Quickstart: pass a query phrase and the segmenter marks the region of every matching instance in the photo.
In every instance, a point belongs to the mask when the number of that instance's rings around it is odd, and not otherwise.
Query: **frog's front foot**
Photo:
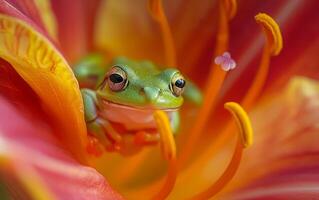
[[[120,149],[122,139],[121,135],[117,132],[113,128],[109,122],[99,117],[94,120],[89,122],[87,122],[87,127],[89,135],[89,138],[88,151],[94,155],[98,156],[102,154],[103,150],[102,149],[103,146],[106,151],[112,152],[115,151],[119,151]]]
[[[135,144],[140,145],[151,145],[156,144],[160,141],[160,137],[159,133],[149,133],[145,131],[139,131],[135,134],[135,138],[134,140]]]

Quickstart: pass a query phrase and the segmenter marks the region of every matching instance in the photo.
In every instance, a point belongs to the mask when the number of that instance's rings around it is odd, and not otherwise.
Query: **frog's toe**
[[[98,139],[93,136],[88,135],[88,143],[86,148],[88,153],[94,156],[98,157],[102,156],[104,149],[103,145],[98,141]]]
[[[101,148],[97,146],[100,146],[104,147],[104,150],[108,152],[110,152],[119,151],[120,149],[119,141],[122,139],[118,137],[116,141],[108,132],[105,127],[108,122],[105,121],[105,120],[98,118],[92,122],[88,123],[87,126],[89,137],[94,139],[88,139],[91,141],[90,144],[90,151],[93,151],[94,153],[94,146],[96,146],[100,149]],[[100,145],[95,145],[98,143]]]
[[[134,139],[135,144],[140,145],[150,145],[157,144],[160,140],[160,135],[157,133],[149,133],[144,131],[140,131],[135,134],[135,141]]]

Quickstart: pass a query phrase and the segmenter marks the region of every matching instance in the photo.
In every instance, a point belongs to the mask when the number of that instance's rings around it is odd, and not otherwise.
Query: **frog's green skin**
[[[148,61],[136,61],[121,57],[114,58],[109,64],[104,64],[101,55],[92,55],[87,57],[77,64],[74,70],[76,76],[79,81],[80,85],[89,88],[81,89],[84,105],[85,118],[88,130],[91,133],[105,146],[113,145],[121,142],[121,135],[117,133],[108,119],[99,114],[103,108],[103,100],[129,108],[140,109],[146,109],[177,110],[172,113],[171,118],[172,129],[175,134],[179,126],[179,115],[177,109],[183,104],[183,97],[174,95],[170,88],[171,81],[174,74],[179,73],[178,69],[169,68],[160,71],[158,66]],[[128,85],[124,90],[115,92],[110,89],[105,82],[105,76],[109,69],[115,65],[120,67],[127,73]],[[200,103],[201,99],[201,95],[195,86],[187,82],[185,94],[186,98],[196,103]],[[146,142],[155,142],[159,139],[158,135],[150,134],[145,136]]]

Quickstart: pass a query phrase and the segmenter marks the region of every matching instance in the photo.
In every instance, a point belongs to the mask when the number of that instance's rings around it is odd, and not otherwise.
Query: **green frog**
[[[139,147],[150,144],[157,144],[160,139],[153,116],[154,110],[160,110],[165,111],[169,119],[172,131],[174,134],[178,131],[180,120],[178,111],[184,101],[183,96],[192,102],[200,104],[202,98],[200,92],[196,86],[185,79],[181,72],[175,68],[160,67],[152,62],[146,60],[138,61],[122,57],[117,57],[113,59],[108,63],[104,63],[102,55],[89,55],[78,63],[74,68],[74,72],[80,84],[84,107],[85,118],[88,132],[91,138],[97,144],[101,144],[107,151],[129,152],[135,151],[124,151],[124,147],[128,142],[123,139],[125,135],[131,135],[134,139],[129,143],[133,143],[135,147]]]

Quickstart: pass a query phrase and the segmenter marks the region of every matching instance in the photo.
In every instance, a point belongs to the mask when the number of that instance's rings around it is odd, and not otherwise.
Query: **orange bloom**
[[[314,0],[304,1],[243,1],[237,0],[199,1],[168,1],[154,0],[132,1],[126,0],[84,1],[75,2],[62,0],[49,1],[45,0],[0,0],[0,143],[0,180],[6,188],[4,197],[40,199],[205,199],[212,197],[219,199],[304,199],[317,198],[317,135],[316,111],[319,107],[318,82],[309,78],[317,78],[319,59],[315,56],[319,49],[319,29],[315,25],[319,20],[316,10],[318,2]],[[154,114],[162,139],[159,145],[144,148],[138,153],[130,157],[108,152],[97,158],[86,151],[88,142],[83,111],[83,104],[78,84],[71,69],[77,61],[92,51],[104,54],[106,61],[115,56],[121,55],[136,59],[147,59],[163,65],[176,66],[202,89],[204,97],[203,105],[197,107],[186,102],[181,109],[182,126],[179,134],[173,139],[165,115],[159,111]],[[214,62],[215,57],[220,56],[225,52],[230,52],[238,66],[227,73]],[[249,121],[245,111],[249,112],[254,131],[254,142]],[[237,121],[238,128],[232,120],[232,115]],[[232,101],[239,103],[225,103]]]

